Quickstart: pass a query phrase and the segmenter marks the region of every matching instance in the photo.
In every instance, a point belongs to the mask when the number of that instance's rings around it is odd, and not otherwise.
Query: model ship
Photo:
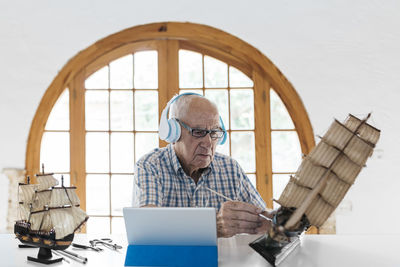
[[[303,160],[295,175],[291,177],[289,182],[280,196],[279,200],[275,200],[280,206],[273,219],[273,223],[268,233],[251,243],[250,246],[263,256],[274,266],[280,262],[299,242],[299,235],[312,225],[318,227],[322,226],[327,219],[340,203],[371,155],[380,135],[380,131],[367,123],[370,113],[365,119],[361,120],[350,114],[343,124],[335,120],[316,147]]]
[[[84,211],[80,209],[80,202],[75,192],[76,187],[65,187],[62,180],[61,186],[57,186],[58,182],[51,173],[45,174],[42,166],[42,173],[36,175],[38,184],[31,184],[28,176],[27,184],[23,183],[19,183],[18,193],[20,220],[16,221],[14,228],[14,232],[17,238],[24,244],[47,249],[41,252],[44,253],[52,255],[50,249],[59,250],[64,250],[70,246],[74,237],[74,233],[89,219]],[[38,259],[40,255],[39,251]]]

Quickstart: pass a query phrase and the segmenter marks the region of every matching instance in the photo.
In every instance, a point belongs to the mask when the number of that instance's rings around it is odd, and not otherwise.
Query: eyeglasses
[[[190,132],[192,136],[199,138],[206,136],[208,134],[210,134],[211,139],[215,140],[223,137],[225,133],[226,132],[220,129],[212,129],[210,130],[198,128],[192,128],[178,119],[176,119],[180,124]]]

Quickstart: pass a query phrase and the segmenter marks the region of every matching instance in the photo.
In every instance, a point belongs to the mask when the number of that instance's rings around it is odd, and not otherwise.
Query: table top
[[[301,245],[292,253],[279,265],[280,267],[293,266],[328,266],[400,266],[400,235],[305,235],[301,237]],[[222,238],[218,239],[218,265],[223,267],[228,266],[232,267],[247,266],[258,267],[271,266],[268,262],[247,245],[259,236],[249,235],[239,235],[231,238]],[[125,236],[112,236],[111,238],[117,243],[123,245],[123,249],[116,251],[110,250],[106,248],[101,252],[77,249],[71,247],[67,249],[89,259],[85,265],[67,258],[70,263],[64,262],[56,263],[48,266],[124,266],[127,243]],[[27,261],[27,256],[37,257],[38,248],[18,248],[19,241],[11,234],[0,234],[0,255],[1,259],[0,266],[11,267],[18,266],[45,266],[43,264]],[[84,234],[76,234],[74,242],[81,244],[88,244],[88,240],[101,237],[97,236],[88,236]]]

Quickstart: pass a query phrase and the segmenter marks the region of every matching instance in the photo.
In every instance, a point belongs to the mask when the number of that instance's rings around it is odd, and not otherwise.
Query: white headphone
[[[173,97],[167,104],[161,115],[159,129],[159,135],[160,139],[170,143],[174,143],[179,140],[181,133],[181,128],[179,122],[174,118],[168,119],[168,114],[170,106],[174,102],[182,96],[189,95],[197,95],[203,97],[205,96],[196,93],[188,92],[189,93],[184,93]],[[221,127],[224,132],[223,136],[218,142],[219,145],[223,145],[226,141],[227,137],[226,131],[221,116],[219,116]]]

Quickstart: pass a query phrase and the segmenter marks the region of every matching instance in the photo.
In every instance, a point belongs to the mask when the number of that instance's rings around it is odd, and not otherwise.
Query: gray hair
[[[180,97],[171,105],[170,116],[172,118],[182,119],[189,111],[189,107],[191,102],[196,98],[203,98],[202,96],[196,95],[185,95]],[[214,103],[207,99],[215,108],[217,111],[218,109],[217,107]]]

